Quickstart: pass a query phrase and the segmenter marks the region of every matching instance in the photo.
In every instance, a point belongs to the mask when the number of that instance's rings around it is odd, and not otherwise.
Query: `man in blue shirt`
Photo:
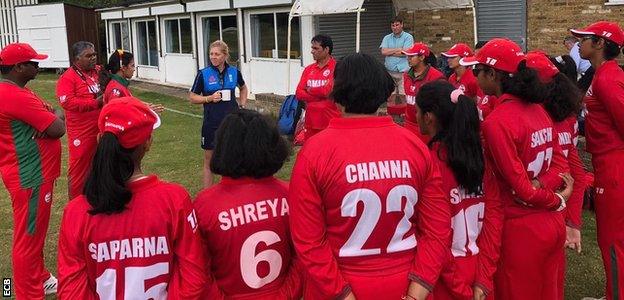
[[[564,44],[568,50],[570,55],[576,63],[577,68],[577,72],[579,75],[583,75],[591,65],[589,61],[581,58],[579,51],[579,47],[577,37],[569,36],[564,39]]]
[[[404,104],[404,100],[403,73],[409,69],[409,65],[406,56],[402,54],[402,51],[411,48],[414,42],[413,36],[403,30],[403,20],[397,16],[392,20],[391,25],[392,32],[384,37],[380,46],[381,52],[385,57],[385,66],[389,73],[393,78],[397,87],[395,94],[394,101],[391,100],[388,106],[394,106],[400,103]]]

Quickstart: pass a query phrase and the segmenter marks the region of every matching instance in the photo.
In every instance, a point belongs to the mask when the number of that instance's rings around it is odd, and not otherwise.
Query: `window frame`
[[[115,36],[114,25],[116,24],[120,24],[120,34],[122,34],[121,41],[122,46],[123,48],[123,32],[122,28],[123,24],[126,24],[128,35],[127,37],[129,49],[122,49],[131,52],[133,52],[133,44],[131,38],[132,38],[131,29],[131,25],[129,21],[127,20],[121,19],[117,19],[119,20],[110,20],[108,23],[108,31],[111,33],[109,37],[109,43],[111,51],[114,51],[122,48],[115,47],[113,47],[115,42]]]
[[[245,17],[245,27],[247,40],[250,42],[246,46],[246,52],[249,53],[249,59],[259,61],[269,61],[286,62],[288,58],[279,58],[279,52],[277,57],[270,57],[272,58],[254,56],[253,49],[255,41],[253,36],[251,35],[252,27],[252,15],[273,14],[274,34],[274,41],[276,49],[279,51],[279,47],[277,22],[277,18],[276,14],[284,13],[288,15],[290,11],[290,8],[274,9],[260,9],[246,12]],[[292,20],[294,24],[295,18],[299,24],[299,42],[301,49],[301,58],[290,58],[291,61],[302,61],[303,59],[302,28],[302,24],[301,17],[296,17]],[[282,49],[285,51],[288,49]]]
[[[169,55],[176,55],[193,56],[195,51],[193,44],[193,33],[194,31],[193,27],[194,25],[192,21],[190,16],[176,16],[172,17],[162,17],[162,30],[164,34],[162,36],[164,44],[163,53]],[[168,52],[168,33],[166,25],[167,21],[171,21],[176,19],[178,26],[178,33],[177,37],[179,42],[178,51],[180,52]],[[189,21],[191,28],[191,32],[188,33],[191,39],[191,52],[188,53],[182,52],[182,35],[181,24],[180,20],[185,19]]]
[[[244,42],[242,46],[239,39],[241,32],[241,28],[238,27],[238,15],[233,11],[227,11],[223,12],[213,12],[198,14],[197,19],[196,28],[201,28],[201,34],[198,33],[198,50],[203,50],[201,61],[205,65],[209,64],[209,59],[206,58],[208,50],[205,45],[205,38],[203,28],[203,23],[205,19],[214,18],[219,18],[219,39],[223,41],[223,32],[222,17],[234,17],[237,23],[237,34],[238,56],[234,58],[235,57],[230,57],[230,61],[236,61],[240,67],[241,59],[241,55],[244,49]],[[201,49],[199,46],[201,44]]]
[[[133,24],[135,32],[136,51],[132,52],[135,56],[135,62],[136,66],[147,68],[160,69],[160,60],[159,62],[160,55],[158,54],[156,58],[157,66],[150,65],[146,65],[140,64],[139,53],[138,47],[140,38],[139,35],[139,23],[145,23],[146,31],[147,37],[146,35],[147,54],[147,58],[148,64],[151,60],[151,55],[149,50],[150,46],[149,39],[149,31],[148,22],[154,22],[154,28],[156,32],[153,33],[156,35],[155,42],[156,40],[156,53],[159,53],[160,41],[159,43],[158,25],[157,20],[152,18],[143,18],[139,19],[133,20]]]

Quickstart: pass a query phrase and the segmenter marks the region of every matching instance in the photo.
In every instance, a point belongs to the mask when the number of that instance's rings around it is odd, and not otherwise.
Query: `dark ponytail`
[[[423,114],[429,112],[433,113],[437,118],[438,132],[431,140],[429,146],[437,142],[441,143],[447,152],[446,161],[460,186],[469,194],[480,194],[482,190],[482,185],[484,170],[484,160],[480,134],[480,124],[477,107],[474,101],[465,95],[459,95],[457,103],[451,103],[451,94],[455,89],[451,84],[445,81],[433,81],[422,86],[416,98],[417,105]]]
[[[431,51],[430,52],[428,56],[427,55],[424,61],[425,63],[426,64],[436,68],[438,67],[437,60],[437,58],[435,54]]]
[[[112,53],[104,69],[101,70],[99,74],[99,83],[101,92],[105,91],[107,86],[112,79],[111,74],[116,74],[123,66],[127,66],[134,58],[133,54],[127,51],[117,50]]]
[[[603,56],[605,60],[612,60],[616,59],[619,55],[621,51],[624,53],[624,49],[623,49],[618,45],[614,42],[592,34],[591,39],[594,44],[598,43],[601,38],[604,40]]]
[[[122,212],[126,207],[132,196],[131,191],[127,188],[126,183],[132,176],[134,169],[134,150],[124,148],[120,145],[116,136],[111,133],[104,133],[100,138],[95,155],[92,161],[91,171],[85,184],[84,193],[91,207],[90,214],[94,215],[103,213],[108,215]]]
[[[547,85],[547,98],[544,103],[544,106],[553,120],[556,122],[560,122],[571,116],[576,115],[580,110],[582,98],[582,94],[578,88],[567,76],[562,73],[558,73],[553,79],[552,82]]]
[[[545,101],[547,92],[545,85],[541,83],[535,70],[531,69],[526,66],[526,61],[523,60],[518,67],[518,71],[512,75],[508,73],[500,71],[496,71],[501,79],[502,92],[516,96],[529,103],[542,103]]]

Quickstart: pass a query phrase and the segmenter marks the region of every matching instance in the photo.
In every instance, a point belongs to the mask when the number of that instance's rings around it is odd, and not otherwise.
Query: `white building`
[[[210,63],[208,57],[208,46],[213,40],[222,39],[229,45],[232,62],[238,65],[252,94],[263,93],[287,94],[287,35],[288,17],[292,4],[292,0],[205,0],[182,3],[175,1],[151,1],[123,7],[104,8],[99,11],[106,26],[107,46],[108,55],[121,47],[134,53],[137,66],[136,76],[140,79],[187,86],[191,85],[197,71]],[[290,92],[293,93],[304,67],[313,62],[310,52],[310,40],[316,33],[326,33],[334,39],[334,55],[340,57],[355,50],[355,14],[295,17],[292,22]],[[378,48],[384,35],[390,32],[390,22],[395,13],[392,0],[365,0],[363,8],[367,10],[362,13],[361,51],[376,55],[381,59]]]
[[[18,29],[16,13],[16,6],[31,5],[37,4],[38,0],[2,0],[0,3],[0,49],[11,43],[14,43],[18,41]]]

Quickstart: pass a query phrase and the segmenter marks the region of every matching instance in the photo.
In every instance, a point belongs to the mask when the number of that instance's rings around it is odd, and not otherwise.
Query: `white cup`
[[[220,91],[221,95],[221,100],[224,101],[230,101],[231,99],[231,90],[229,90],[225,89],[227,90],[222,90]]]

